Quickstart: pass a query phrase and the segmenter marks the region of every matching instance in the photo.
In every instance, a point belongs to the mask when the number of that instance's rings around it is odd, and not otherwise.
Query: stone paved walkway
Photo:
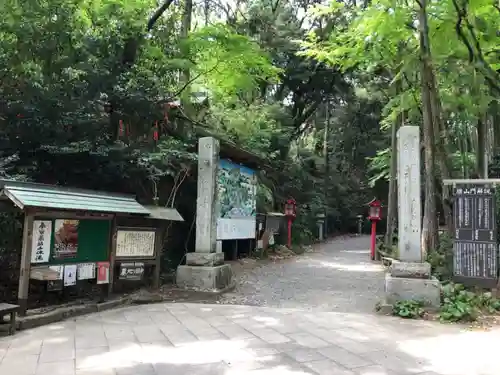
[[[238,299],[245,292],[255,293],[252,306],[169,303],[135,306],[95,314],[18,333],[14,337],[0,338],[0,375],[276,375],[500,375],[500,361],[496,358],[497,346],[500,341],[500,329],[483,332],[471,332],[457,326],[379,316],[372,313],[373,304],[380,291],[380,272],[366,261],[367,254],[359,252],[365,238],[337,242],[322,247],[320,253],[283,264],[262,267],[249,277],[261,276],[258,286],[243,285],[233,297]],[[279,292],[286,298],[281,302]]]
[[[18,333],[15,337],[0,339],[0,374],[5,375],[207,375],[382,375],[431,374],[454,375],[499,375],[500,364],[495,355],[500,338],[500,331],[484,332],[466,332],[457,327],[364,314],[341,313],[245,306],[189,304],[167,304],[127,307]]]

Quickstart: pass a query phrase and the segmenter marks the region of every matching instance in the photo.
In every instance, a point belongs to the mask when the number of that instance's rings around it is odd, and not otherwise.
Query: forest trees
[[[228,3],[215,0],[158,2],[149,0],[53,0],[27,3],[17,0],[5,0],[0,25],[0,175],[4,177],[140,194],[141,199],[158,201],[162,204],[193,205],[183,194],[192,194],[196,131],[201,128],[248,149],[268,160],[277,171],[261,178],[269,205],[262,210],[276,210],[281,200],[294,196],[301,205],[304,233],[315,226],[315,214],[327,211],[338,227],[363,210],[371,189],[365,184],[367,157],[374,156],[380,137],[379,123],[380,103],[358,96],[350,75],[319,60],[298,55],[301,47],[296,41],[305,38],[310,29],[327,39],[335,22],[327,15],[309,16],[307,11],[317,0],[292,1],[262,0]],[[325,180],[329,182],[327,195],[322,192]],[[328,106],[332,115],[327,119],[324,114]],[[179,190],[181,182],[188,187]],[[324,171],[331,171],[327,180]]]
[[[433,2],[425,0],[405,1],[374,0],[359,6],[334,1],[331,6],[315,11],[340,21],[325,42],[312,33],[304,42],[305,54],[353,73],[358,77],[358,84],[368,90],[373,97],[386,96],[383,125],[387,130],[394,122],[422,126],[425,176],[425,197],[423,241],[426,250],[436,247],[438,213],[451,226],[449,191],[442,186],[441,179],[467,177],[475,174],[485,177],[488,162],[500,137],[498,129],[499,70],[498,59],[500,37],[498,30],[500,16],[498,4],[488,0],[448,0]],[[384,151],[371,161],[376,174],[373,180],[389,177],[388,153]],[[389,198],[390,205],[394,205],[394,199]]]
[[[159,173],[175,173],[176,166],[168,166],[169,162],[178,159],[179,154],[156,166],[148,155],[159,152],[163,141],[169,141],[169,150],[174,139],[152,142],[154,125],[166,118],[163,103],[176,99],[187,86],[178,79],[178,71],[190,69],[192,77],[192,85],[201,85],[214,91],[220,88],[221,75],[233,78],[225,80],[225,91],[249,90],[262,77],[276,78],[276,72],[263,51],[251,40],[233,32],[220,23],[194,31],[188,35],[179,35],[176,31],[182,22],[182,10],[173,7],[157,21],[152,29],[148,26],[149,14],[156,8],[156,3],[148,0],[122,1],[84,1],[80,0],[25,3],[12,0],[7,2],[4,11],[5,16],[0,22],[1,43],[0,58],[0,86],[1,151],[11,171],[6,174],[13,176],[21,174],[47,182],[76,183],[87,171],[80,171],[71,177],[65,174],[83,164],[82,157],[98,163],[107,170],[93,182],[102,186],[103,181],[117,181],[111,170],[123,172],[123,168],[129,168],[129,173],[142,173],[145,180]],[[47,158],[60,163],[58,177],[43,168]],[[72,158],[79,164],[70,167],[68,160]],[[107,168],[112,161],[121,165]],[[130,161],[135,167],[136,172],[130,170]],[[83,178],[92,188],[93,181]]]

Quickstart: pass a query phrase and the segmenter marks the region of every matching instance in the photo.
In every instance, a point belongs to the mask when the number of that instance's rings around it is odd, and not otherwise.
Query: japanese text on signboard
[[[52,222],[43,220],[35,220],[33,223],[33,237],[31,259],[31,263],[45,263],[49,261],[50,250],[52,230]]]
[[[498,265],[497,256],[497,244],[494,188],[489,185],[472,184],[474,185],[457,185],[455,189],[454,214],[455,237],[454,242],[454,272],[455,280],[466,284],[487,287],[491,287],[496,285]]]
[[[133,257],[154,257],[155,231],[138,230],[140,231],[128,230],[117,230],[116,251],[116,257],[120,258]]]

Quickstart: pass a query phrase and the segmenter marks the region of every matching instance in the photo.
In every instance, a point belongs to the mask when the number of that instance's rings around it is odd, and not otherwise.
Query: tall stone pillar
[[[177,267],[176,284],[183,288],[201,291],[212,291],[217,292],[232,287],[232,270],[229,264],[224,264],[224,253],[217,251],[217,215],[216,211],[217,193],[217,172],[219,161],[219,141],[211,137],[204,137],[199,139],[198,146],[198,167],[196,227],[195,252],[186,253],[186,265]]]
[[[421,243],[421,181],[420,174],[421,170],[420,165],[420,139],[419,128],[415,126],[402,126],[397,133],[398,167],[397,181],[398,187],[398,228],[399,250],[399,257],[401,261],[410,262],[422,262]]]
[[[416,126],[402,126],[398,132],[397,146],[398,168],[397,172],[398,192],[398,243],[399,259],[394,261],[391,265],[385,281],[386,302],[390,305],[402,300],[419,300],[432,307],[438,307],[440,303],[440,286],[439,281],[432,277],[430,265],[422,258],[421,243],[421,195],[420,160],[421,156],[420,145],[420,129]]]
[[[195,249],[196,253],[215,253],[216,249],[216,240],[217,230],[216,232],[217,219],[215,210],[216,206],[217,192],[217,171],[219,160],[219,141],[211,137],[199,138],[198,149],[198,168],[196,224],[196,244]]]

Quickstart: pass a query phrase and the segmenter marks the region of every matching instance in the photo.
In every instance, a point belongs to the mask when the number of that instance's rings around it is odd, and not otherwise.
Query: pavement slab
[[[188,321],[169,330],[160,320],[156,325],[144,327],[142,333],[135,323],[123,319],[120,326],[126,334],[107,337],[109,320],[133,312],[148,317],[151,313],[148,306],[134,306],[93,315],[85,322],[96,339],[94,343],[90,337],[84,336],[84,341],[80,340],[82,332],[79,328],[81,321],[70,327],[57,323],[21,332],[13,336],[0,339],[3,354],[0,364],[0,374],[41,375],[95,375],[120,374],[151,375],[173,374],[228,375],[232,374],[251,375],[267,374],[286,375],[344,374],[357,375],[499,375],[500,365],[495,356],[496,343],[500,342],[500,329],[485,331],[468,331],[460,326],[415,321],[409,322],[390,317],[362,314],[284,309],[269,307],[252,307],[242,310],[248,317],[245,325],[232,305],[181,304],[185,311],[197,316],[203,315],[202,310],[208,312],[207,319],[195,320],[192,327]],[[290,333],[279,332],[276,328],[290,325],[291,318],[304,322]],[[231,323],[220,326],[214,316],[225,317]],[[166,303],[165,316],[167,321],[172,318]],[[207,330],[208,336],[201,335],[200,326]],[[20,350],[23,344],[27,347],[26,353]]]
[[[500,361],[496,358],[497,346],[500,341],[500,328],[493,328],[488,331],[470,331],[459,325],[444,325],[434,322],[406,320],[373,314],[373,307],[380,293],[377,284],[383,277],[380,267],[367,261],[368,251],[362,249],[369,241],[362,237],[323,245],[317,254],[275,265],[282,272],[281,281],[276,280],[280,271],[272,272],[272,265],[265,266],[269,274],[259,270],[263,279],[255,290],[245,285],[236,292],[236,296],[253,290],[256,294],[251,304],[211,304],[167,303],[131,306],[93,314],[20,332],[13,336],[0,338],[0,374],[29,375],[261,375],[500,375]],[[307,274],[308,278],[303,285],[293,280]],[[287,297],[282,302],[275,295],[280,292]]]

